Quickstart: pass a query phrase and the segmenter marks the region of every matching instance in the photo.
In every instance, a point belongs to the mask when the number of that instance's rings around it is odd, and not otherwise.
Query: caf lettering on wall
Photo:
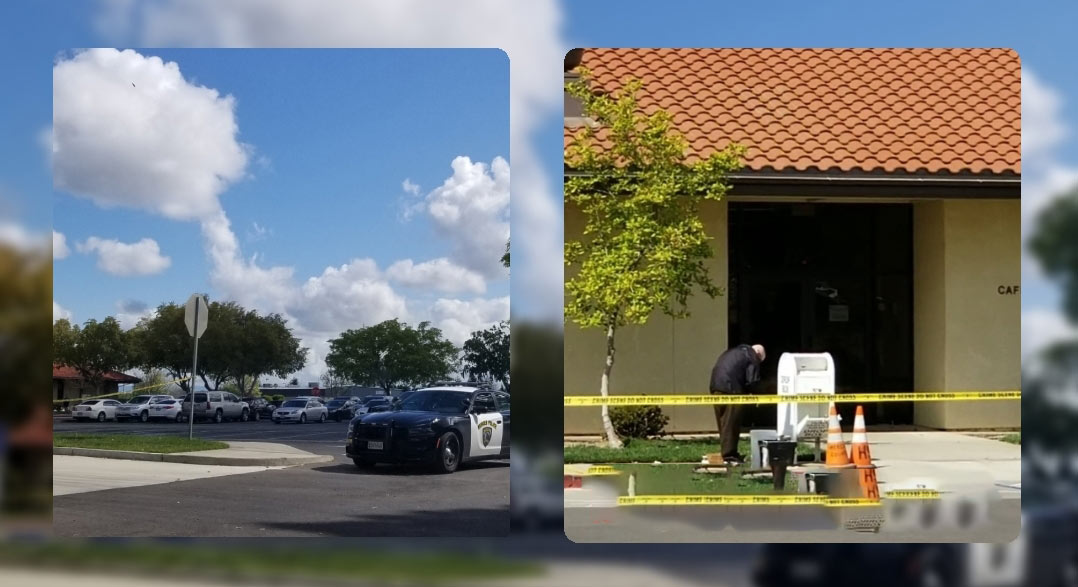
[[[999,285],[996,292],[1000,295],[1020,295],[1020,285]]]

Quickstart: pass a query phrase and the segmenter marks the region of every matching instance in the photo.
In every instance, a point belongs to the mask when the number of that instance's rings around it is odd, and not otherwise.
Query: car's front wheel
[[[149,416],[148,411],[143,410],[140,414],[139,417],[140,421],[144,423],[149,421]]]
[[[306,415],[304,412],[303,414],[301,414],[299,421],[300,424],[305,424],[307,420]]]
[[[98,422],[104,422],[106,419],[106,415],[103,411],[98,414],[97,419]]]
[[[322,412],[319,419],[319,423],[325,423],[327,419],[325,412]]]
[[[440,438],[438,444],[438,454],[435,460],[435,467],[438,472],[446,474],[455,472],[460,464],[462,453],[461,443],[459,438],[454,432],[446,432]]]
[[[260,421],[261,415],[260,417],[260,412],[256,409],[254,412],[250,414],[251,418],[255,421]]]

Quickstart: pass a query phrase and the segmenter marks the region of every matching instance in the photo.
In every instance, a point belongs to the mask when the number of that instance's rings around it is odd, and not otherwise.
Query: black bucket
[[[774,489],[779,490],[785,488],[785,480],[787,467],[793,464],[794,456],[797,443],[793,441],[770,440],[762,442],[767,451],[768,463],[773,473]]]

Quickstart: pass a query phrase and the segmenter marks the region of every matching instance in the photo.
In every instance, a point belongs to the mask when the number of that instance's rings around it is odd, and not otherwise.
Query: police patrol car
[[[393,410],[357,416],[350,422],[345,454],[360,468],[371,467],[378,463],[426,463],[443,473],[452,473],[464,462],[491,459],[509,458],[510,448],[510,394],[476,383],[444,383],[417,390],[395,404]]]

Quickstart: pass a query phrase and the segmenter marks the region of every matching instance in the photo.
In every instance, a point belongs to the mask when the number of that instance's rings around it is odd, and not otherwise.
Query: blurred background
[[[823,10],[812,4],[778,1],[765,13],[753,4],[621,1],[565,2],[430,1],[276,0],[98,0],[76,3],[53,0],[9,0],[0,6],[4,92],[0,92],[0,372],[4,383],[0,403],[1,530],[9,540],[0,550],[0,579],[9,584],[69,582],[75,574],[82,584],[169,584],[181,577],[214,585],[285,578],[294,582],[335,581],[350,584],[459,582],[507,585],[753,585],[754,569],[765,570],[756,584],[846,584],[854,580],[909,585],[1078,585],[1078,518],[1073,499],[1078,471],[1075,431],[1078,418],[1078,138],[1078,82],[1073,63],[1078,6],[1071,2],[908,2],[877,11],[860,2],[837,0]],[[562,348],[561,343],[561,63],[565,51],[576,46],[1011,47],[1023,57],[1023,392],[1027,429],[1023,454],[1026,479],[1023,534],[1016,543],[991,547],[876,545],[573,545],[561,531]],[[109,541],[56,543],[48,540],[51,487],[51,420],[45,375],[50,355],[51,266],[48,261],[51,220],[51,61],[64,49],[95,46],[168,47],[378,46],[501,47],[511,58],[513,203],[513,371],[518,408],[517,448],[512,461],[512,534],[508,539],[467,541],[340,540],[328,541]]]

